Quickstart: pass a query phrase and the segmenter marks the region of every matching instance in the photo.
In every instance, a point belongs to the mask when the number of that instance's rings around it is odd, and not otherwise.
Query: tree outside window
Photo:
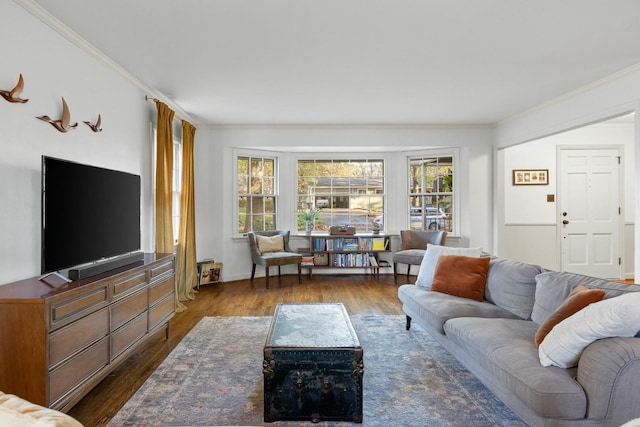
[[[429,157],[409,157],[409,197],[406,214],[409,219],[410,228],[416,230],[444,230],[451,233],[454,229],[454,164],[452,155]]]
[[[340,226],[345,225],[354,226],[357,232],[369,232],[373,230],[377,219],[383,215],[385,198],[384,187],[384,160],[378,159],[300,159],[297,165],[297,208],[298,218],[297,231],[305,230],[304,213],[317,210],[319,214],[313,224],[313,229],[317,231],[327,231],[330,226]]]
[[[275,230],[277,222],[276,171],[276,158],[246,156],[237,156],[237,174],[238,220],[237,233],[244,234],[253,231]]]

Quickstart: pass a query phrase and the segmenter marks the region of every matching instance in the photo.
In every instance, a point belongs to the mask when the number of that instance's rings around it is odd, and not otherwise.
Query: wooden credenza
[[[170,318],[175,314],[175,264],[173,254],[145,254],[144,260],[85,279],[72,282],[56,289],[40,281],[37,277],[0,286],[0,391],[17,395],[34,403],[66,412],[150,337],[163,330],[168,338]]]

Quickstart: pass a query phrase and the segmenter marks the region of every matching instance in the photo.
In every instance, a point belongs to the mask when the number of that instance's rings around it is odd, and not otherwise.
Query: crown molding
[[[174,111],[177,117],[193,123],[193,120],[187,112],[182,109],[179,105],[168,99],[160,92],[150,87],[130,73],[86,40],[76,33],[38,4],[31,0],[12,0],[17,4],[48,26],[71,42],[83,51],[101,62],[123,77],[150,97],[155,98],[165,103]]]

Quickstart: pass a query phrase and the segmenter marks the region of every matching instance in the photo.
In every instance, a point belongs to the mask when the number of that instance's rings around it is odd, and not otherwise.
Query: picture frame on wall
[[[202,263],[199,267],[199,285],[218,283],[222,282],[222,270],[223,264],[219,262],[208,262]]]
[[[549,169],[515,169],[512,171],[513,175],[513,185],[549,185]]]

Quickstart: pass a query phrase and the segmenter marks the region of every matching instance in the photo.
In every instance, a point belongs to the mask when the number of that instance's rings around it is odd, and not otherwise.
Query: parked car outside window
[[[426,222],[428,230],[445,229],[445,221],[447,217],[446,213],[441,208],[439,209],[435,207],[426,207]],[[410,220],[412,228],[421,228],[423,219],[422,214],[422,207],[411,207],[411,211]],[[384,214],[377,217],[374,221],[382,227],[384,227]]]

